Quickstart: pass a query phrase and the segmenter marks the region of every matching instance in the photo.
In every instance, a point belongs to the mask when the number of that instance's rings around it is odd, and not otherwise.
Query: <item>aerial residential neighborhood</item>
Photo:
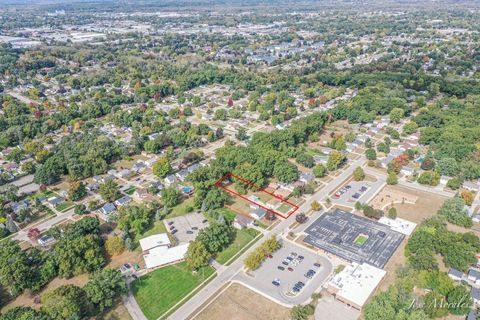
[[[228,0],[222,1],[0,0],[0,320],[187,320],[257,320],[373,320],[480,319],[480,2],[461,0],[413,1],[366,0],[362,1],[274,1]]]

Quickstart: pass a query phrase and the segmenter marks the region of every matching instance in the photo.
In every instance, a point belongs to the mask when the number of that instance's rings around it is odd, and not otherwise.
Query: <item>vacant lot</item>
[[[216,298],[214,302],[211,304],[196,317],[195,320],[219,320],[227,318],[233,320],[247,320],[268,319],[285,320],[290,319],[290,309],[277,304],[247,288],[239,284],[232,284],[229,288]]]
[[[205,267],[194,273],[189,269],[185,262],[177,264],[161,268],[151,272],[146,275],[141,277],[134,282],[132,287],[135,298],[143,312],[148,319],[155,320],[167,311],[188,294],[192,291],[215,271],[211,266]]]
[[[430,192],[424,192],[406,187],[396,185],[394,186],[387,185],[370,203],[374,208],[387,211],[393,201],[399,217],[419,224],[425,218],[433,216],[447,198]],[[405,201],[401,200],[405,197]]]

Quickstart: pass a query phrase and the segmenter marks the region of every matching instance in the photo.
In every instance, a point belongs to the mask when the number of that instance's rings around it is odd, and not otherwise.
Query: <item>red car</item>
[[[270,259],[274,258],[273,257],[270,253],[267,257]]]
[[[291,272],[293,272],[294,269],[290,267],[287,269],[287,270]]]

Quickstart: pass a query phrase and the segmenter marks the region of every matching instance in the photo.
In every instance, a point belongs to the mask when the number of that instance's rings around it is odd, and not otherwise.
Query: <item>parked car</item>
[[[193,234],[193,231],[189,230],[185,232],[188,234]]]
[[[360,189],[361,192],[363,192],[367,190],[368,188],[366,186],[362,186]]]
[[[287,270],[291,272],[293,272],[294,269],[292,267],[288,267],[288,269]]]
[[[171,221],[167,223],[169,224],[167,225],[171,226],[175,223],[172,221]]]
[[[274,279],[272,282],[273,285],[278,286],[280,285],[280,280],[278,279]]]
[[[274,257],[270,254],[266,256],[268,257],[266,258],[272,259]]]
[[[321,264],[319,263],[314,263],[314,266],[317,267],[321,267]]]
[[[282,263],[283,265],[288,266],[289,263],[286,261],[282,261]]]
[[[207,223],[208,221],[209,220],[206,219],[202,220],[202,223]]]
[[[292,257],[288,256],[286,258],[287,260],[291,261],[294,259]]]
[[[171,230],[171,234],[174,234],[178,231],[175,229],[173,230]]]
[[[298,255],[296,252],[291,252],[290,256],[295,257]]]
[[[356,193],[352,196],[354,199],[358,199],[360,196],[360,195],[358,192]]]
[[[278,266],[277,268],[282,271],[283,271],[286,269],[282,266]]]
[[[190,229],[194,230],[198,230],[198,227],[193,227]]]
[[[300,261],[300,262],[304,260],[304,256],[300,255],[296,258]]]

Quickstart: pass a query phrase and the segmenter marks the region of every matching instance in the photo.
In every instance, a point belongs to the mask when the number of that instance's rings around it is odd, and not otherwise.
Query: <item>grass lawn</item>
[[[61,203],[55,208],[60,212],[62,212],[66,211],[71,208],[75,205],[73,202],[67,201],[65,201]]]
[[[124,191],[127,195],[131,195],[135,192],[136,188],[135,187],[131,187],[129,188]]]
[[[133,292],[137,302],[147,318],[151,320],[155,320],[163,314],[199,285],[214,272],[213,267],[209,266],[203,268],[194,274],[184,262],[173,265],[164,267],[151,272],[146,275],[141,277],[133,282],[132,286]]]
[[[243,229],[241,230],[237,230],[236,237],[233,243],[231,244],[216,256],[216,261],[221,264],[224,264],[238,252],[242,250],[249,242],[257,236],[259,232],[254,229]]]
[[[195,198],[191,197],[189,198],[184,200],[179,204],[177,206],[173,207],[171,212],[168,214],[167,218],[170,218],[178,216],[184,215],[193,211],[193,210],[188,211],[188,208],[193,208],[194,199]]]
[[[362,234],[360,235],[356,238],[354,242],[356,245],[361,246],[368,240],[368,236]]]

